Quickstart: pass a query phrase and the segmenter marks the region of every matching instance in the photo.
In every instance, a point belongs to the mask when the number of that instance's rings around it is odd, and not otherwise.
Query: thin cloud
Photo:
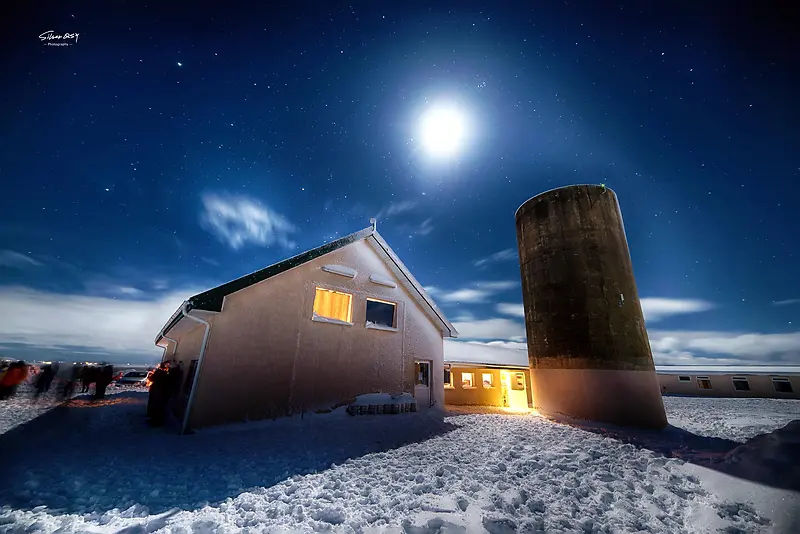
[[[425,288],[427,292],[439,300],[449,303],[479,303],[486,302],[492,296],[518,286],[518,283],[513,281],[478,281],[464,287],[453,290],[444,290],[435,286],[429,286]]]
[[[380,210],[374,217],[379,220],[413,210],[419,204],[415,201],[402,201],[395,203],[391,203]]]
[[[479,267],[487,266],[488,264],[505,261],[517,260],[518,257],[517,250],[510,248],[502,250],[491,255],[473,262],[474,266]]]
[[[33,258],[29,255],[10,250],[0,250],[0,266],[10,267],[11,268],[24,269],[30,267],[35,267],[43,265],[43,263]]]
[[[432,224],[432,218],[428,218],[418,225],[404,224],[397,226],[397,230],[407,234],[411,237],[418,236],[426,236],[434,230],[434,226]]]
[[[238,250],[249,244],[260,246],[270,246],[276,243],[285,248],[294,248],[295,244],[288,236],[298,230],[284,217],[254,199],[244,196],[205,194],[202,199],[204,208],[200,218],[201,226],[233,249]]]
[[[77,348],[114,355],[116,361],[125,362],[135,359],[151,361],[158,358],[162,351],[152,344],[155,336],[169,317],[187,297],[200,291],[184,291],[172,292],[154,300],[148,300],[62,294],[19,287],[0,287],[0,300],[6,304],[0,308],[0,343],[21,345],[30,348],[58,350],[72,353]]]
[[[524,304],[504,303],[499,303],[495,307],[498,312],[502,314],[521,318],[525,317]]]
[[[772,305],[776,306],[780,306],[796,304],[800,304],[800,299],[787,299],[789,300],[773,301]]]
[[[714,304],[702,300],[684,299],[654,298],[643,298],[640,300],[645,320],[649,323],[653,323],[661,320],[667,317],[676,315],[703,312],[715,308]]]

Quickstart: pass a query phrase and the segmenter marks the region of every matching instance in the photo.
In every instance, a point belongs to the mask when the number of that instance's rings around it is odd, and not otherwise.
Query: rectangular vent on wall
[[[373,283],[381,285],[392,288],[396,288],[397,287],[396,283],[392,280],[388,278],[379,275],[371,274],[369,280]]]
[[[322,269],[323,271],[343,276],[350,278],[355,278],[357,271],[349,267],[338,265],[333,264],[323,265]]]

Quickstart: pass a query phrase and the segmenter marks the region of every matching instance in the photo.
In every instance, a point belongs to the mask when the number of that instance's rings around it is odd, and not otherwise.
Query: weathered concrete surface
[[[597,185],[578,185],[548,191],[525,202],[516,212],[516,221],[529,356],[535,405],[546,412],[548,403],[554,411],[569,410],[565,415],[640,426],[664,426],[666,421],[617,198],[612,190]],[[536,373],[536,370],[585,370],[630,371],[634,373],[614,376],[628,376],[632,387],[606,391],[617,398],[604,412],[586,404],[599,399],[582,396],[586,402],[556,400],[555,396],[567,393],[571,373]],[[601,381],[602,373],[581,373],[582,379],[573,386],[587,388],[601,395],[602,383],[590,388],[586,382],[594,377]],[[631,403],[646,404],[649,415],[625,413],[625,405]],[[566,383],[555,384],[555,376],[563,376]],[[653,399],[645,399],[652,388]]]

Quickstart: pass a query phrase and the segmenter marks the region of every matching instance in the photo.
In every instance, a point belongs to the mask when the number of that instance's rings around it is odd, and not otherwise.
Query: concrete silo
[[[575,185],[548,191],[526,201],[515,213],[534,404],[545,415],[562,415],[628,426],[663,428],[667,422],[632,268],[631,260],[617,198],[612,190],[596,185]]]

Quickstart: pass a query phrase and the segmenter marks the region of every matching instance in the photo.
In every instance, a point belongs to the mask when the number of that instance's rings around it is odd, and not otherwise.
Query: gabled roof
[[[369,227],[269,266],[191,297],[173,314],[155,339],[157,345],[183,317],[184,305],[186,311],[199,310],[210,312],[221,312],[224,299],[226,296],[299,266],[358,241],[371,239],[378,254],[401,281],[402,284],[417,301],[432,320],[441,324],[443,331],[447,331],[449,337],[457,337],[458,333],[423,288],[416,280],[375,228]]]

